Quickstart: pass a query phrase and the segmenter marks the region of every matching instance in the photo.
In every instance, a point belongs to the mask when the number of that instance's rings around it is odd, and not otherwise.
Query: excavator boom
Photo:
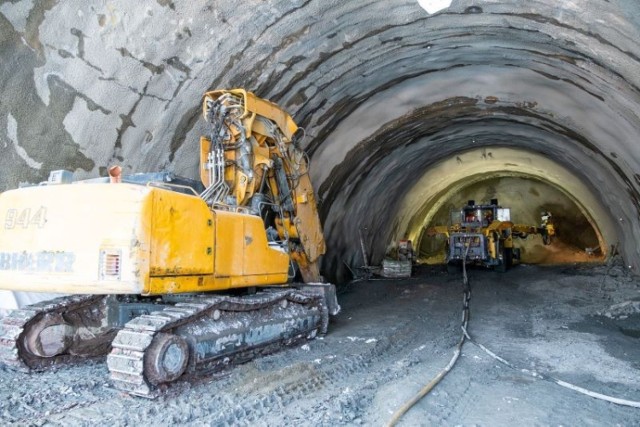
[[[296,261],[305,282],[322,282],[318,266],[319,258],[326,250],[313,189],[309,176],[309,159],[298,145],[305,132],[296,125],[291,116],[276,105],[242,89],[212,91],[205,94],[202,114],[211,125],[210,136],[201,138],[201,177],[204,185],[213,190],[206,194],[211,205],[234,205],[251,208],[254,212],[265,213],[265,207],[270,207],[275,213],[272,224],[280,240],[287,241],[292,258]]]

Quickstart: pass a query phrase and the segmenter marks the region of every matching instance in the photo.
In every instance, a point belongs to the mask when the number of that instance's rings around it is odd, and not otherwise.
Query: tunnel
[[[558,245],[553,251],[530,240],[524,244],[528,262],[602,262],[618,252],[631,273],[640,269],[640,152],[637,139],[640,129],[639,54],[640,5],[633,0],[556,2],[551,0],[503,1],[458,0],[438,2],[408,0],[339,2],[334,0],[222,2],[159,0],[132,5],[125,1],[11,1],[0,2],[0,169],[0,191],[45,180],[51,170],[70,169],[79,178],[104,176],[109,165],[118,164],[127,172],[170,171],[193,179],[198,176],[198,138],[206,129],[199,112],[203,93],[216,88],[243,87],[284,107],[307,134],[302,143],[311,158],[311,177],[316,191],[328,249],[322,265],[325,276],[337,282],[349,280],[353,270],[364,263],[361,239],[370,264],[378,264],[400,239],[411,239],[423,260],[438,262],[438,242],[430,242],[424,232],[429,226],[447,221],[448,212],[473,198],[482,203],[496,197],[525,223],[537,223],[541,209],[551,210],[559,222]]]

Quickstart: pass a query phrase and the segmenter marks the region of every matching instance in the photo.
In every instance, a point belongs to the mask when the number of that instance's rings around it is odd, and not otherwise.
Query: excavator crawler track
[[[195,297],[176,304],[160,311],[138,317],[128,322],[115,338],[107,362],[115,387],[130,394],[150,398],[156,398],[165,386],[177,378],[186,379],[205,373],[210,373],[234,364],[245,362],[259,355],[275,351],[284,345],[315,337],[316,333],[326,333],[329,313],[321,296],[297,290],[290,289],[268,291],[242,297],[218,296]]]
[[[114,333],[97,336],[93,336],[86,340],[73,336],[63,337],[67,342],[67,351],[51,356],[43,357],[29,351],[29,342],[38,342],[31,335],[37,333],[36,328],[45,326],[55,326],[55,321],[71,329],[85,328],[99,325],[104,320],[105,296],[101,295],[71,295],[37,303],[11,312],[5,317],[0,320],[0,364],[13,369],[27,372],[33,370],[39,371],[44,370],[54,365],[73,362],[79,359],[87,357],[105,355],[109,349],[109,342]],[[46,325],[47,319],[53,319],[50,325]]]

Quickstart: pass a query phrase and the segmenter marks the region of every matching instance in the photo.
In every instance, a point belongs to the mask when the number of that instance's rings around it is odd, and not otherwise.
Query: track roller
[[[77,329],[67,323],[59,313],[51,313],[43,316],[41,320],[39,321],[28,330],[23,339],[25,349],[34,356],[49,358],[62,354],[70,348]]]
[[[147,375],[147,380],[154,385],[174,381],[180,377],[185,371],[189,361],[190,352],[189,347],[185,339],[176,335],[165,333],[158,333],[153,340],[146,352],[144,362]]]

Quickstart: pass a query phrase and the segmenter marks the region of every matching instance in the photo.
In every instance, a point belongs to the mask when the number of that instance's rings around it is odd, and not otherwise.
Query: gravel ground
[[[445,274],[440,268],[423,268],[410,280],[361,282],[344,287],[339,297],[343,310],[333,321],[328,335],[189,384],[181,383],[171,387],[163,397],[153,400],[129,397],[112,388],[103,359],[38,374],[24,374],[0,369],[0,424],[35,425],[271,425],[386,425],[393,413],[447,364],[458,340],[462,298],[460,276]],[[478,341],[521,368],[542,372],[591,390],[631,400],[640,400],[640,348],[638,340],[640,329],[640,281],[629,278],[620,267],[538,267],[521,265],[504,274],[474,269],[469,273],[473,290],[469,332]],[[616,405],[584,396],[502,365],[472,344],[467,342],[455,367],[436,389],[404,416],[399,425],[639,425],[640,410]]]

